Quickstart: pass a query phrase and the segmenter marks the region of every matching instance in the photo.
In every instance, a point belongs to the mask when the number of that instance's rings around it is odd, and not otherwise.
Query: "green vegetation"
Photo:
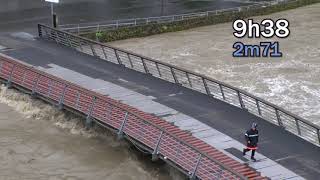
[[[163,24],[150,24],[136,27],[132,27],[120,28],[116,30],[110,30],[96,33],[96,32],[84,34],[81,35],[94,40],[98,40],[97,39],[101,42],[108,42],[118,40],[131,38],[136,37],[142,37],[161,33],[179,31],[197,27],[202,26],[228,22],[241,18],[246,18],[254,16],[267,15],[273,13],[282,11],[292,9],[311,4],[320,2],[320,0],[298,0],[294,2],[290,2],[286,4],[279,4],[268,7],[260,8],[256,9],[252,9],[248,11],[233,12],[227,12],[219,15],[199,18],[186,20],[175,22]]]
[[[95,34],[96,40],[99,41],[101,41],[99,40],[103,37],[103,33],[101,31],[97,31]]]

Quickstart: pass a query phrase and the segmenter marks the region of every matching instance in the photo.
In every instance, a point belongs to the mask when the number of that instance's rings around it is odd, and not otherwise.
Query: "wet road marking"
[[[16,33],[12,33],[11,36],[17,38],[19,38],[25,40],[30,40],[34,41],[35,39],[35,38],[32,34],[24,32],[14,32]]]
[[[5,52],[6,51],[13,50],[15,49],[11,48],[0,45],[0,51]]]
[[[1,45],[0,46],[0,50],[6,49],[7,48]]]
[[[281,158],[279,158],[275,160],[274,161],[278,162],[284,160],[290,159],[291,158],[295,158],[299,156],[300,155],[295,155],[297,156],[288,156]]]
[[[118,80],[124,82],[128,83],[129,81],[126,80],[121,78],[118,78]]]

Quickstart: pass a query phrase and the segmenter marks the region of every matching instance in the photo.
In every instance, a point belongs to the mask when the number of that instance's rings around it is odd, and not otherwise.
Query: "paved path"
[[[32,40],[25,34],[15,34],[14,37],[9,35],[0,37],[0,45],[4,47],[4,53],[15,57],[35,66],[40,66],[48,71],[57,75],[61,75],[70,80],[76,81],[78,77],[78,83],[92,88],[96,87],[89,84],[99,84],[92,82],[108,83],[131,91],[139,95],[142,99],[151,100],[169,111],[158,114],[169,121],[171,117],[189,118],[188,122],[192,120],[197,120],[207,127],[213,127],[220,137],[227,138],[214,146],[224,150],[239,161],[247,162],[247,157],[243,158],[240,153],[241,145],[236,143],[243,142],[244,137],[243,133],[249,126],[252,121],[258,122],[261,135],[259,152],[269,158],[273,164],[267,165],[264,162],[264,167],[257,167],[259,163],[249,164],[266,174],[273,174],[274,179],[285,179],[280,174],[276,174],[280,171],[294,175],[291,171],[307,179],[317,179],[320,175],[320,148],[313,145],[267,122],[244,111],[218,100],[212,99],[202,94],[134,71],[128,70],[124,68],[80,53],[55,44],[37,40]],[[92,81],[81,81],[80,75],[84,78],[91,78]],[[103,92],[104,87],[99,87],[95,90]],[[279,169],[279,164],[292,171],[284,169]],[[215,139],[214,134],[211,134],[209,139]],[[120,95],[119,99],[129,100]],[[266,158],[259,154],[258,158]],[[298,179],[298,176],[289,176]],[[149,105],[144,110],[147,112]],[[110,92],[106,88],[105,92]],[[143,106],[133,103],[137,106]],[[183,122],[181,126],[186,125]],[[149,112],[156,110],[149,110]]]
[[[161,0],[154,1],[144,0],[140,1],[132,0],[119,0],[115,1],[105,0],[63,0],[58,4],[54,4],[54,11],[58,16],[58,24],[71,24],[97,22],[107,21],[117,19],[126,19],[136,17],[151,17],[163,15],[179,14],[204,11],[208,10],[223,9],[248,5],[253,3],[236,0],[232,1],[217,0],[213,1],[195,1],[173,0],[159,1]],[[8,32],[19,29],[30,30],[39,23],[44,23],[51,24],[51,18],[50,3],[46,2],[43,0],[0,0],[0,32]],[[161,2],[163,2],[164,7],[161,11]]]

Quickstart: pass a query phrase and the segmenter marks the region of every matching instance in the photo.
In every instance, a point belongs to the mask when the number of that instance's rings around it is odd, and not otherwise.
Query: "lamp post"
[[[50,2],[51,4],[51,13],[52,21],[52,25],[55,29],[57,26],[57,17],[55,13],[54,15],[54,3],[59,3],[59,0],[45,0],[46,2]]]
[[[164,14],[164,0],[161,0],[161,16],[165,15]]]

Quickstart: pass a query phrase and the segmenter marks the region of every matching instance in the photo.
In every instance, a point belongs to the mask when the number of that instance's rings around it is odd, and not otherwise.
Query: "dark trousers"
[[[246,148],[244,150],[245,153],[251,150],[252,152],[251,153],[251,157],[254,157],[255,153],[256,150],[254,149],[250,150],[252,149]]]

